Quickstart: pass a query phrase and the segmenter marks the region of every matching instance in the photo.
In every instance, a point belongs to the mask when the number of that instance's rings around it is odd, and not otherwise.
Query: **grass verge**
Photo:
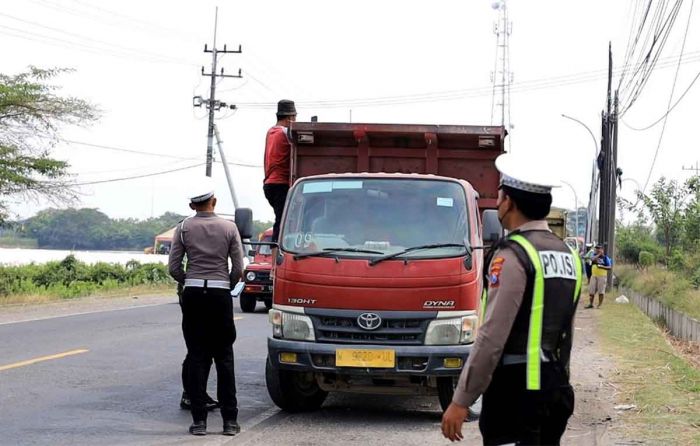
[[[117,288],[97,290],[91,293],[71,298],[76,299],[89,297],[110,298],[115,298],[129,296],[166,295],[172,296],[175,295],[175,286],[172,284],[158,284],[152,285],[124,286]],[[33,294],[16,294],[4,296],[0,296],[0,307],[12,305],[35,304],[50,303],[69,300],[66,297],[55,294]]]
[[[615,267],[615,273],[620,281],[620,285],[629,288],[646,296],[655,298],[676,310],[700,320],[700,290],[694,287],[687,277],[679,273],[667,270],[657,266],[651,267],[646,271],[640,271],[630,265],[620,265]]]
[[[624,438],[643,440],[648,444],[679,445],[700,444],[700,371],[676,353],[664,334],[633,304],[625,305],[610,303],[599,312],[597,318],[605,349],[613,359],[617,373],[610,377],[610,382],[619,389],[616,404],[635,404],[636,409],[622,413]]]

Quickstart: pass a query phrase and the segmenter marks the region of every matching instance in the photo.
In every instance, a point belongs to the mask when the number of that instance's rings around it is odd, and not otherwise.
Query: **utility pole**
[[[695,166],[694,168],[691,164],[687,169],[684,165],[682,168],[682,170],[687,171],[693,171],[695,172],[695,176],[700,176],[700,162],[696,161]]]
[[[193,97],[193,106],[198,107],[204,105],[209,109],[208,123],[207,144],[206,167],[206,176],[211,177],[212,173],[213,156],[214,122],[215,111],[225,108],[235,109],[236,105],[229,105],[223,102],[218,101],[215,97],[216,83],[217,78],[243,78],[240,68],[237,75],[225,75],[223,67],[217,74],[217,58],[219,54],[240,54],[242,51],[240,44],[237,50],[228,51],[225,44],[222,50],[218,50],[216,46],[217,29],[218,21],[218,6],[215,11],[215,17],[213,43],[211,50],[205,43],[204,52],[212,54],[212,61],[211,72],[206,73],[203,66],[201,72],[202,76],[208,76],[211,78],[210,87],[210,95],[208,99],[204,99],[200,96]]]
[[[602,167],[598,162],[600,173],[600,200],[599,209],[600,215],[598,237],[598,242],[605,246],[607,255],[614,259],[615,245],[616,206],[617,186],[617,153],[618,131],[618,116],[619,96],[618,91],[612,92],[612,55],[611,44],[609,44],[609,68],[606,110],[602,114],[602,126],[601,155],[603,159]],[[608,272],[608,288],[612,285],[611,277],[612,273]]]
[[[607,255],[613,260],[615,253],[616,219],[617,201],[617,191],[618,183],[617,179],[618,137],[618,117],[619,95],[616,89],[614,98],[613,111],[611,118],[612,153],[609,176],[610,188],[609,209],[608,244]],[[608,273],[609,281],[612,285],[611,277],[611,273]]]

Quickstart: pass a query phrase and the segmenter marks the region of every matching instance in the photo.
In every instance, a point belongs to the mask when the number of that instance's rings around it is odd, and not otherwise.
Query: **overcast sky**
[[[0,0],[0,31],[2,35],[3,73],[17,73],[29,66],[75,68],[75,72],[58,79],[64,93],[87,99],[103,109],[103,118],[88,129],[66,128],[62,133],[66,140],[164,155],[148,156],[65,142],[56,148],[55,157],[68,160],[76,182],[91,182],[146,174],[204,163],[206,151],[206,111],[192,108],[192,95],[208,96],[208,78],[201,77],[201,65],[208,71],[212,58],[201,50],[212,40],[215,6],[219,6],[218,46],[243,47],[243,54],[222,55],[220,64],[230,75],[242,69],[244,78],[220,80],[216,98],[240,105],[238,112],[219,112],[217,121],[229,160],[253,166],[262,165],[265,132],[275,122],[274,109],[245,105],[253,103],[274,103],[282,97],[298,101],[299,121],[318,114],[320,121],[343,121],[366,122],[441,124],[490,124],[492,98],[488,88],[481,94],[449,95],[449,100],[413,103],[410,95],[488,87],[496,55],[493,25],[498,18],[489,0],[449,1],[227,1],[178,1]],[[564,112],[586,123],[599,137],[600,115],[605,99],[608,40],[612,42],[616,65],[622,64],[635,1],[577,0],[510,0],[508,6],[512,22],[511,65],[514,75],[511,112],[513,153],[526,154],[534,170],[553,163],[559,176],[573,185],[582,206],[587,199],[595,144],[584,128],[559,116]],[[204,175],[204,166],[160,176],[81,187],[81,206],[98,208],[112,217],[144,218],[170,211],[187,214],[187,185]],[[693,132],[700,109],[700,86],[696,85],[670,115],[650,182],[663,175],[684,180],[691,172],[681,170],[700,159]],[[628,124],[638,127],[652,123],[665,112],[673,79],[691,2],[686,1],[663,53],[668,62],[654,73],[641,98],[624,118]],[[623,196],[632,197],[635,180],[644,185],[658,143],[661,124],[643,133],[620,126],[619,164],[624,171]],[[262,168],[231,165],[240,205],[253,208],[256,219],[271,219],[273,215],[262,193]],[[675,96],[683,92],[700,69],[700,10],[692,15],[685,51],[690,56],[680,67]],[[409,97],[392,106],[305,107],[302,103],[386,97]],[[221,164],[214,165],[221,212],[233,212]],[[25,218],[46,207],[48,203],[13,203],[13,212]],[[573,208],[575,198],[569,187],[555,191],[554,204]],[[599,76],[578,76],[563,85],[559,77],[599,71]],[[524,88],[539,79],[545,88]]]

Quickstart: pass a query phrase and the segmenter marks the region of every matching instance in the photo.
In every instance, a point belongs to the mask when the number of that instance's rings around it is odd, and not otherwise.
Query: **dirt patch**
[[[571,361],[571,381],[574,388],[576,399],[575,410],[561,444],[586,446],[595,445],[634,444],[625,442],[616,435],[615,430],[620,421],[614,409],[616,396],[618,392],[614,385],[609,383],[609,377],[614,373],[611,358],[604,354],[602,350],[594,316],[594,312],[604,310],[585,310],[581,305],[576,317],[574,335],[574,344]]]

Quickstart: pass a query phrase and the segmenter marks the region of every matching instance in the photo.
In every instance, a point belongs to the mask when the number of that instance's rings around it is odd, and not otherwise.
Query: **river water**
[[[167,264],[168,256],[166,255],[145,254],[142,252],[118,251],[80,251],[58,250],[34,249],[12,248],[0,248],[0,265],[21,265],[33,263],[43,263],[56,260],[60,261],[71,254],[75,255],[77,259],[86,263],[93,264],[97,262],[103,262],[125,264],[131,260],[135,260],[142,263],[160,263]]]

